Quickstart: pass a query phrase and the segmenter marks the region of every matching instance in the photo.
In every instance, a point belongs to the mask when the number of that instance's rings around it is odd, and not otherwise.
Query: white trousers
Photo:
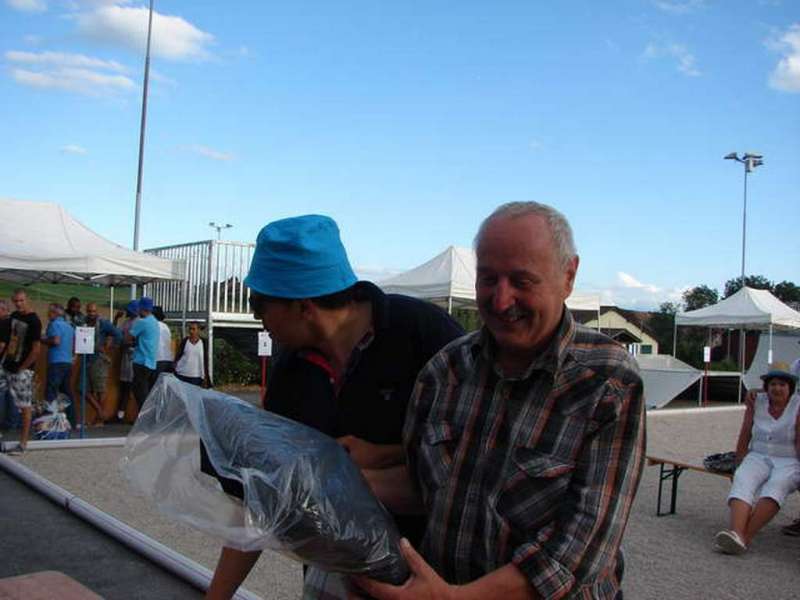
[[[756,452],[751,451],[747,455],[735,473],[728,501],[735,498],[743,501],[752,506],[760,498],[769,498],[775,501],[781,507],[786,497],[800,487],[800,459],[787,457],[772,457]]]

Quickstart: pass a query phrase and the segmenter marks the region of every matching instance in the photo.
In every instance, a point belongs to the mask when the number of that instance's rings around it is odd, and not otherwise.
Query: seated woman
[[[797,489],[800,482],[800,395],[795,394],[797,377],[783,370],[772,370],[761,377],[764,382],[764,392],[748,397],[747,406],[736,449],[738,467],[736,471],[728,501],[730,512],[730,530],[720,531],[715,537],[715,549],[727,554],[741,554],[746,551],[756,533],[777,514],[787,495]]]

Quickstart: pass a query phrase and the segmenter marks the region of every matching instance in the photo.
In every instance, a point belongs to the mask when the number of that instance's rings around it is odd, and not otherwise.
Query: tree
[[[671,354],[673,344],[674,322],[675,315],[679,310],[679,305],[672,302],[664,302],[659,306],[659,311],[652,316],[649,322],[649,325],[658,341],[660,354]]]
[[[717,290],[713,289],[706,285],[698,285],[684,292],[682,297],[686,311],[694,310],[715,304],[719,301],[719,295]]]
[[[746,286],[754,289],[763,289],[773,291],[773,283],[765,277],[761,275],[755,275],[751,276],[745,276]],[[725,298],[729,297],[741,289],[741,277],[728,280],[725,284],[724,297]]]
[[[785,280],[775,285],[773,289],[773,294],[780,300],[785,303],[800,303],[800,286]]]

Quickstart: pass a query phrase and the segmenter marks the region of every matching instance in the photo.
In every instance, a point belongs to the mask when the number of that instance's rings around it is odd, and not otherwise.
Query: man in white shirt
[[[196,322],[191,322],[189,326],[189,336],[184,338],[181,342],[176,355],[175,368],[176,376],[183,381],[196,385],[206,387],[212,387],[208,374],[208,355],[207,340],[200,337],[200,325]]]

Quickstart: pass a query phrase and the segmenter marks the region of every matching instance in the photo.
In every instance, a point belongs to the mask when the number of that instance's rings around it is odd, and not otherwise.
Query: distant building
[[[652,314],[648,312],[623,309],[616,306],[600,306],[600,331],[627,347],[632,354],[659,354],[659,345],[654,333],[647,324]],[[580,323],[592,328],[598,328],[598,315],[597,311],[577,310],[572,310],[573,317]]]

